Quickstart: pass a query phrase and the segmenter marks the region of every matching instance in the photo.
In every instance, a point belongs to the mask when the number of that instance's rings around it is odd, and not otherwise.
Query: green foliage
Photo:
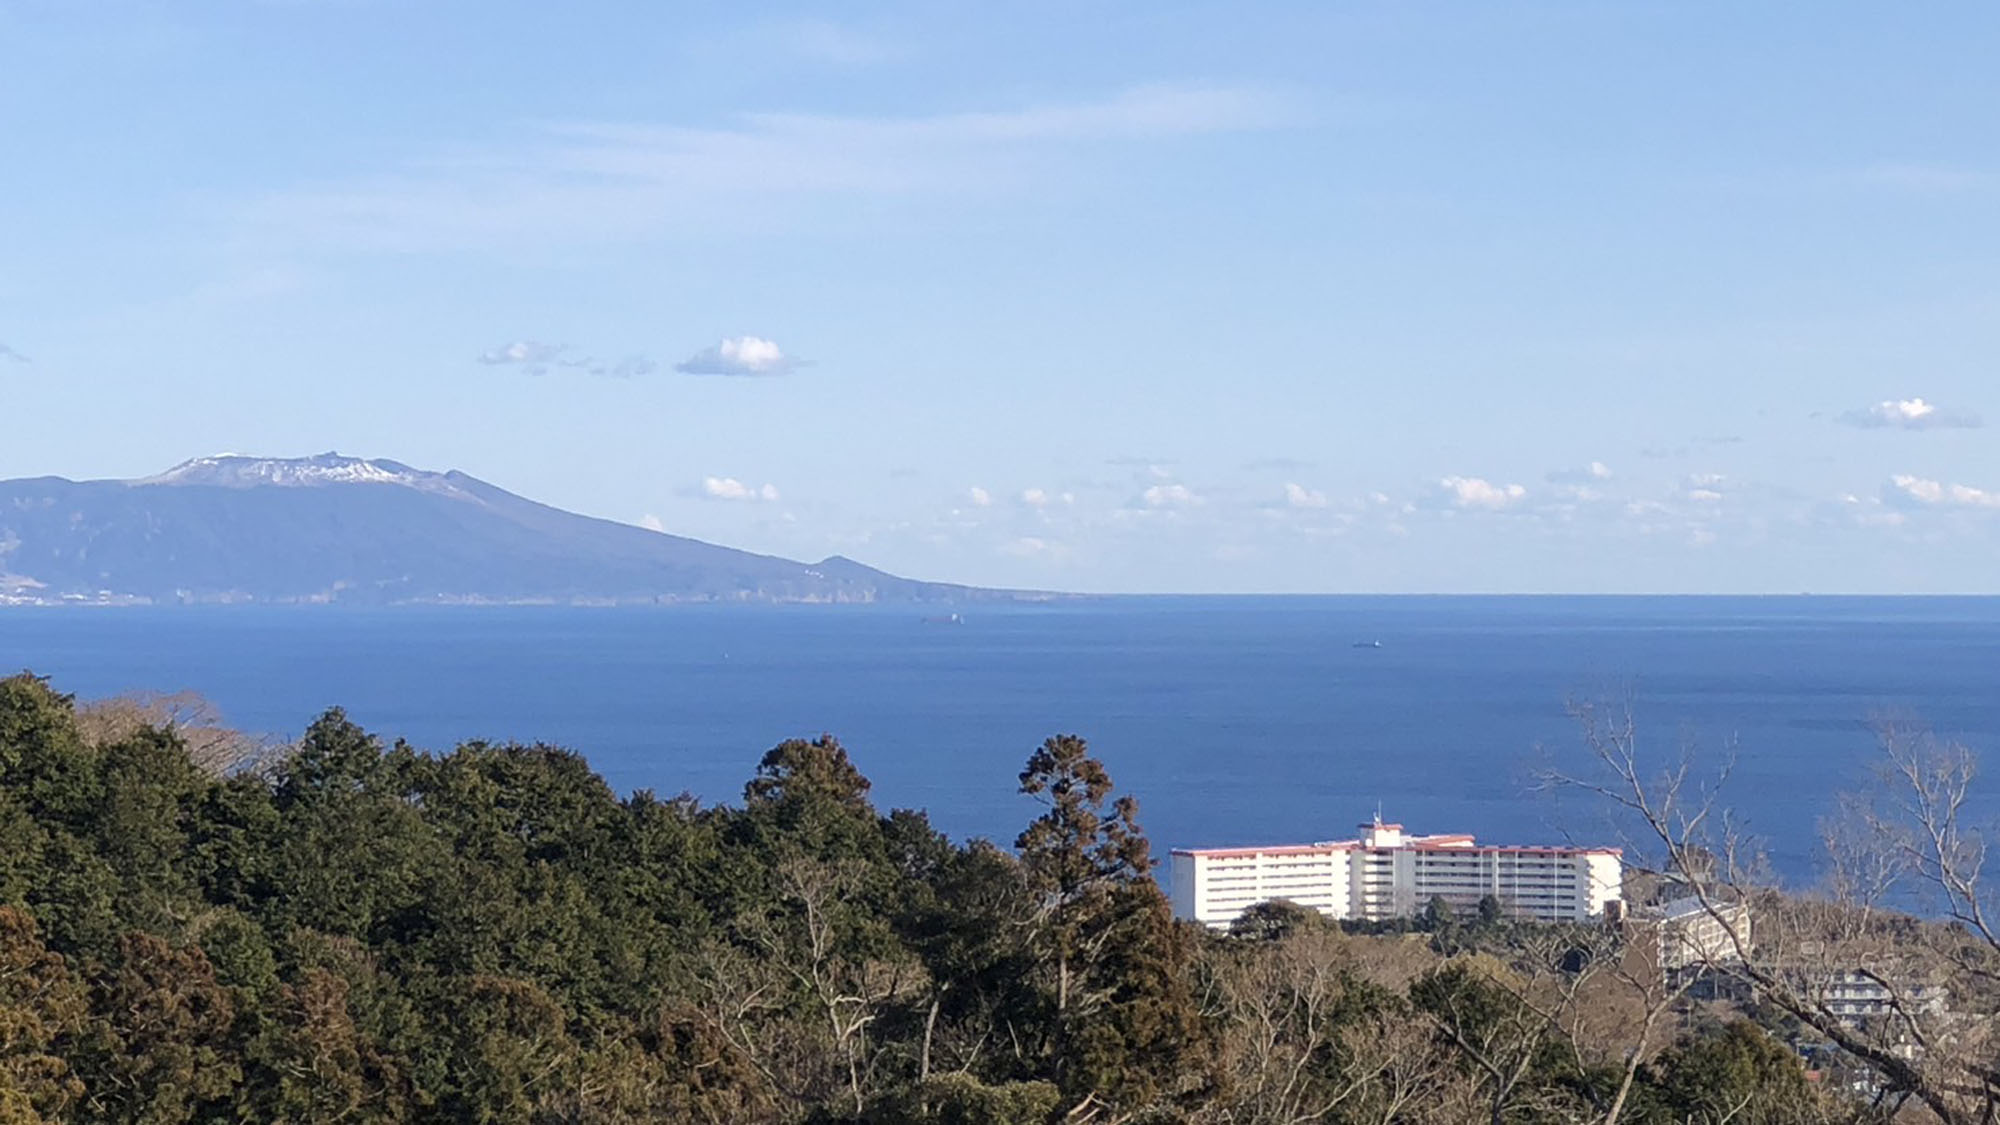
[[[1818,1120],[1814,1112],[1817,1100],[1799,1056],[1749,1021],[1737,1020],[1714,1032],[1673,1045],[1650,1065],[1659,1103],[1671,1120],[1710,1121],[1730,1120],[1752,1125],[1777,1125]]]
[[[988,1085],[967,1074],[952,1074],[928,1078],[900,1097],[895,1105],[884,1107],[884,1117],[920,1125],[1043,1125],[1057,1115],[1063,1094],[1054,1084],[1042,1081],[1006,1082]]]
[[[85,1089],[60,1051],[84,1026],[86,997],[62,957],[46,948],[31,916],[16,907],[0,907],[0,1124],[23,1124],[62,1120],[83,1095]]]
[[[1297,933],[1328,929],[1332,924],[1318,912],[1285,899],[1274,899],[1256,903],[1245,909],[1231,925],[1230,932],[1233,937],[1256,941],[1281,941]]]
[[[1417,975],[1407,997],[1368,981],[1351,960],[1360,942],[1312,911],[1279,901],[1251,908],[1226,939],[1173,920],[1132,801],[1077,736],[1052,737],[1028,758],[1019,789],[1043,806],[1009,849],[947,839],[920,812],[875,810],[868,781],[834,738],[784,741],[762,757],[737,809],[612,791],[578,755],[557,748],[470,742],[440,756],[382,742],[334,710],[314,722],[292,753],[255,772],[216,770],[176,733],[130,717],[81,730],[73,701],[33,675],[0,679],[0,1124],[225,1122],[322,1123],[929,1122],[938,1125],[1039,1125],[1050,1122],[1327,1120],[1419,1121],[1462,1108],[1452,1090],[1474,1089],[1503,1121],[1533,1121],[1536,1107],[1602,1105],[1604,1068],[1536,1017],[1498,960],[1474,953]],[[1797,1061],[1755,1028],[1736,1026],[1671,1048],[1643,1070],[1629,1119],[1700,1120],[1741,1101],[1772,1122],[1809,1099]],[[1420,922],[1443,952],[1502,947],[1520,934],[1493,902],[1472,923],[1434,902]],[[1511,1068],[1504,1090],[1480,1076],[1489,1062]],[[1381,941],[1428,957],[1424,942]]]

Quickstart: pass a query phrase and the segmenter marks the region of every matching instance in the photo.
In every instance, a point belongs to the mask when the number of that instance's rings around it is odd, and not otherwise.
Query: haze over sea
[[[1883,714],[1913,715],[1985,752],[2000,742],[2000,598],[1691,597],[1136,597],[1025,607],[973,607],[959,625],[928,623],[911,607],[691,607],[648,611],[572,608],[397,609],[22,609],[0,612],[0,668],[29,668],[86,697],[143,689],[200,691],[239,727],[294,735],[322,709],[337,705],[375,733],[439,750],[469,738],[553,742],[582,752],[613,786],[734,802],[764,749],[787,736],[835,733],[874,783],[878,807],[924,807],[944,832],[1010,842],[1031,807],[1013,792],[1021,762],[1045,735],[1084,734],[1140,809],[1156,848],[1337,839],[1376,809],[1418,831],[1470,831],[1491,842],[1618,842],[1602,808],[1573,796],[1558,801],[1529,791],[1537,767],[1583,761],[1565,699],[1634,696],[1650,753],[1664,766],[1690,736],[1713,764],[1731,738],[1738,744],[1726,802],[1770,843],[1778,870],[1792,881],[1811,877],[1816,823],[1840,791],[1864,786],[1875,745],[1866,723]]]

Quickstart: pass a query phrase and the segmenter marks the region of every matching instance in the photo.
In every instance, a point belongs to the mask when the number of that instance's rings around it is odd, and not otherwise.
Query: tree
[[[0,907],[0,1123],[7,1125],[36,1125],[63,1120],[84,1095],[85,1089],[62,1054],[63,1042],[82,1030],[86,998],[63,958],[44,947],[32,916],[17,907]]]
[[[1659,1098],[1676,1120],[1701,1123],[1741,1122],[1745,1125],[1804,1125],[1829,1118],[1823,1099],[1811,1085],[1798,1055],[1746,1020],[1733,1020],[1717,1033],[1702,1035],[1669,1048],[1648,1068]]]
[[[261,1089],[253,1104],[257,1119],[277,1125],[310,1125],[356,1122],[393,1122],[405,1119],[407,1108],[403,1084],[395,1066],[357,1023],[349,1001],[350,985],[345,979],[325,968],[307,969],[298,984],[285,986],[273,1012],[274,1018],[253,1046]]]
[[[1482,895],[1477,905],[1477,917],[1480,925],[1489,928],[1499,925],[1504,919],[1505,913],[1503,905],[1497,897],[1491,894]]]
[[[193,691],[131,693],[88,702],[75,707],[79,731],[88,744],[100,747],[117,744],[149,729],[174,734],[186,749],[188,759],[197,768],[217,778],[248,770],[255,771],[270,767],[286,748],[279,740],[251,735],[227,726],[217,705]]]
[[[240,1058],[231,1037],[237,1011],[227,990],[217,982],[206,957],[198,947],[178,947],[154,935],[133,932],[121,941],[118,962],[106,978],[94,983],[89,1023],[77,1061],[88,1090],[91,1119],[128,1125],[178,1125],[212,1113],[242,1081]]]
[[[1217,1121],[1278,1125],[1345,1119],[1365,1101],[1380,1106],[1385,1121],[1409,1105],[1412,1094],[1397,1067],[1421,1056],[1436,1058],[1427,1035],[1414,1044],[1402,1039],[1393,1053],[1374,1048],[1383,1033],[1412,1023],[1387,992],[1363,981],[1355,970],[1348,939],[1336,928],[1319,924],[1251,941],[1212,942],[1202,962],[1204,1015],[1216,1029],[1222,1082],[1207,1111]],[[1425,1068],[1430,1083],[1442,1082],[1449,1071],[1432,1064]]]
[[[1411,984],[1410,997],[1417,1011],[1429,1019],[1476,1081],[1491,1125],[1501,1125],[1520,1116],[1547,1115],[1558,1120],[1582,1120],[1588,1111],[1572,1049],[1575,1040],[1565,1038],[1565,1017],[1573,1013],[1574,981],[1541,973],[1524,974],[1488,952],[1456,956]],[[1548,963],[1547,957],[1534,957],[1537,966]]]
[[[1244,909],[1231,924],[1229,932],[1232,937],[1256,941],[1281,941],[1297,933],[1333,928],[1327,919],[1316,911],[1286,899],[1274,899],[1255,903]]]
[[[1056,1011],[1066,1014],[1074,1004],[1093,1004],[1099,999],[1075,988],[1077,969],[1101,951],[1110,910],[1123,890],[1146,878],[1152,867],[1149,844],[1137,823],[1137,802],[1127,795],[1111,800],[1112,781],[1101,763],[1090,757],[1084,740],[1069,734],[1048,739],[1031,757],[1020,776],[1020,792],[1040,799],[1047,808],[1015,840],[1029,887],[1041,900],[1039,929],[1056,972]]]
[[[1870,794],[1849,800],[1845,819],[1831,823],[1825,836],[1834,877],[1822,895],[1788,897],[1768,887],[1758,853],[1720,803],[1729,767],[1705,777],[1689,747],[1662,770],[1649,767],[1631,708],[1577,704],[1572,706],[1595,769],[1590,773],[1549,773],[1546,784],[1594,794],[1625,814],[1639,833],[1627,857],[1640,859],[1713,924],[1717,939],[1692,946],[1699,969],[1714,980],[1734,983],[1835,1048],[1859,1083],[1878,1090],[1878,1104],[1892,1110],[1914,1100],[1947,1125],[1988,1123],[2000,1105],[2000,933],[1993,926],[1992,890],[1980,879],[1984,837],[1968,816],[1975,763],[1969,751],[1903,724],[1881,726],[1882,772]],[[1920,891],[1932,894],[1957,924],[1926,924],[1883,905]],[[1858,1018],[1839,993],[1864,984],[1876,998],[1877,1018]]]
[[[1152,868],[1149,843],[1137,823],[1137,802],[1128,796],[1113,798],[1112,778],[1079,737],[1064,734],[1047,740],[1030,758],[1019,779],[1022,793],[1038,798],[1046,808],[1017,838],[1024,880],[1037,905],[1030,922],[1031,946],[1048,976],[1053,1078],[1071,1101],[1070,1118],[1081,1121],[1107,1111],[1124,1113],[1171,1093],[1187,1073],[1185,1052],[1197,1046],[1195,1012],[1187,987],[1192,935],[1175,925],[1163,894],[1148,876]]]
[[[1450,905],[1442,896],[1433,896],[1426,904],[1421,917],[1421,928],[1432,933],[1448,930],[1454,925],[1455,919]]]

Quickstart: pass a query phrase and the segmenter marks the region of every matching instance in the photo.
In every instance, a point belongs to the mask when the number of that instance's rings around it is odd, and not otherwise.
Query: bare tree
[[[1428,1021],[1382,995],[1359,974],[1351,940],[1330,926],[1316,926],[1270,941],[1231,941],[1210,948],[1205,1014],[1226,1029],[1218,1048],[1223,1092],[1196,1120],[1217,1125],[1295,1125],[1332,1120],[1389,1125],[1401,1122],[1447,1123],[1482,1119],[1475,1092],[1460,1068],[1457,1054],[1437,1037]]]
[[[1595,767],[1589,773],[1548,772],[1546,784],[1595,794],[1626,814],[1638,830],[1635,842],[1667,885],[1694,903],[1718,940],[1691,945],[1702,972],[1788,1014],[1842,1054],[1885,1111],[1915,1101],[1947,1125],[1989,1125],[2000,1118],[2000,1071],[1994,1056],[1995,986],[2000,983],[2000,943],[1995,940],[1990,890],[1982,886],[1983,836],[1966,819],[1974,770],[1970,752],[1896,724],[1882,727],[1883,775],[1867,797],[1850,799],[1824,833],[1832,875],[1828,887],[1816,894],[1780,894],[1720,798],[1728,766],[1705,778],[1685,749],[1671,765],[1656,771],[1647,766],[1630,705],[1609,709],[1586,704],[1572,706]],[[1920,896],[1940,901],[1952,925],[1939,925],[1887,907]]]
[[[838,1097],[850,1102],[857,1117],[867,1109],[882,1051],[870,1030],[890,1004],[915,1004],[929,984],[915,959],[872,956],[854,934],[856,908],[851,902],[866,873],[858,861],[829,862],[796,857],[779,862],[775,874],[783,909],[738,920],[746,949],[718,943],[706,950],[701,982],[709,997],[702,1008],[710,1026],[775,1089],[804,1109]]]
[[[178,737],[196,766],[216,777],[264,768],[285,752],[286,744],[280,739],[243,732],[227,725],[217,705],[193,691],[172,692],[135,692],[87,702],[76,707],[78,727],[88,743],[99,747],[118,742],[148,728],[171,732]]]

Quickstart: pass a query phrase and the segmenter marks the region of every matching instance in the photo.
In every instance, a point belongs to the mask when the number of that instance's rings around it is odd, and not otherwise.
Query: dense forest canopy
[[[782,742],[765,755],[735,807],[611,791],[579,755],[553,747],[468,743],[441,755],[381,742],[334,710],[281,753],[251,754],[203,726],[77,703],[29,674],[0,681],[0,1123],[360,1122],[952,1122],[1798,1122],[1878,1119],[1892,1103],[1814,1080],[1797,1054],[1770,1033],[1783,1016],[1663,1004],[1655,974],[1611,931],[1455,918],[1439,903],[1399,934],[1359,935],[1282,902],[1256,909],[1227,936],[1173,920],[1134,803],[1072,735],[1033,748],[1019,780],[1043,810],[1008,845],[948,840],[919,811],[875,809],[865,777],[834,738]]]

